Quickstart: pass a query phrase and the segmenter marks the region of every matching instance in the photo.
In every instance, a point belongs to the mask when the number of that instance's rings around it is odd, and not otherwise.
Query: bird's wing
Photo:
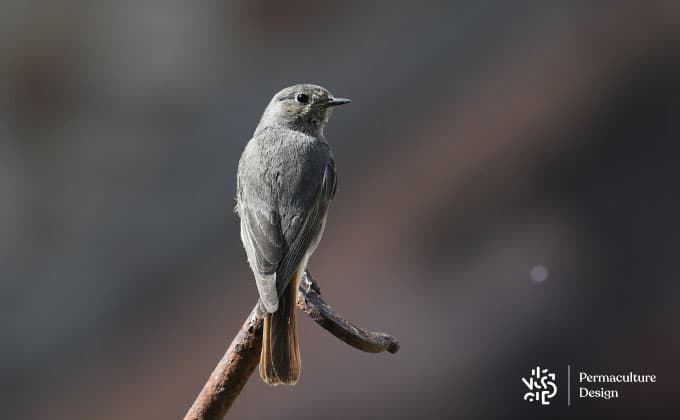
[[[288,219],[282,223],[281,216],[275,211],[241,203],[238,209],[241,219],[241,227],[242,239],[254,273],[260,298],[266,309],[271,312],[277,308],[279,298],[283,293],[310,246],[322,229],[329,202],[333,198],[336,187],[335,165],[331,158],[325,168],[323,178],[316,192],[309,208],[296,214],[287,215]]]
[[[280,226],[280,219],[278,214],[265,209],[242,205],[239,209],[241,220],[241,234],[243,243],[255,276],[258,291],[262,302],[267,310],[275,310],[278,304],[278,294],[276,288],[276,271],[282,259],[284,244]]]
[[[336,174],[334,162],[331,158],[325,168],[322,180],[312,202],[311,206],[306,211],[292,217],[290,222],[283,233],[287,248],[276,274],[276,284],[279,297],[284,291],[312,243],[315,241],[323,228],[329,204],[334,196],[336,188]]]

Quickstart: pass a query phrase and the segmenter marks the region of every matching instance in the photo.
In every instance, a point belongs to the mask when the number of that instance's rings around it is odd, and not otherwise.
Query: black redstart
[[[308,259],[318,244],[323,233],[328,208],[336,189],[335,165],[329,145],[324,138],[323,131],[334,106],[349,103],[348,99],[334,98],[328,90],[316,85],[300,84],[283,89],[272,98],[239,161],[237,181],[237,211],[241,221],[241,239],[256,281],[259,296],[258,315],[264,316],[263,341],[260,363],[260,373],[263,380],[270,384],[296,384],[300,373],[300,359],[296,333],[295,310],[299,281],[306,268]]]

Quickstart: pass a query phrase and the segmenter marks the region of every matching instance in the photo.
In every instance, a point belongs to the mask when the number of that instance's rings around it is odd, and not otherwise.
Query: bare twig
[[[243,325],[185,416],[183,420],[219,420],[223,418],[243,388],[259,362],[262,343],[262,320],[256,316],[256,308],[254,308]],[[355,326],[337,314],[333,310],[321,297],[320,290],[310,273],[306,272],[301,283],[298,295],[297,306],[309,315],[315,322],[341,340],[359,350],[375,353],[385,351],[396,353],[400,347],[395,337],[382,333],[367,331]]]
[[[184,420],[193,420],[222,419],[243,388],[259,362],[262,343],[262,319],[256,316],[256,308],[254,308],[225,353],[184,418]]]
[[[347,344],[365,352],[376,353],[387,351],[395,354],[399,349],[399,344],[395,337],[384,333],[367,331],[355,326],[337,314],[333,310],[321,297],[320,289],[310,273],[306,271],[301,282],[298,297],[297,306],[310,316],[316,323]]]

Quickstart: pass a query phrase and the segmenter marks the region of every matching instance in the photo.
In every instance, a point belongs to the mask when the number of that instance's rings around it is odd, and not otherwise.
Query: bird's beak
[[[351,100],[350,99],[342,98],[332,98],[325,102],[324,101],[324,106],[327,107],[333,107],[335,106],[347,104],[351,102]]]

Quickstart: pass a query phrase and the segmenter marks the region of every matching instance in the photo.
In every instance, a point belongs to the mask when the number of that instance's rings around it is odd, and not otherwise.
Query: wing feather
[[[310,209],[300,215],[296,215],[285,234],[284,239],[288,246],[277,272],[277,290],[280,296],[290,281],[298,266],[311,246],[317,242],[322,234],[329,204],[334,195],[336,186],[336,177],[334,164],[332,158],[325,169],[323,178],[312,205]]]
[[[265,211],[244,206],[240,209],[241,219],[241,236],[252,269],[254,273],[259,294],[266,309],[272,312],[276,310],[279,296],[276,289],[276,271],[282,258],[283,246],[283,239],[275,215],[266,213]]]
[[[331,158],[325,168],[322,180],[315,194],[310,207],[296,214],[285,215],[288,219],[282,222],[281,217],[276,210],[269,210],[253,206],[246,202],[240,202],[238,208],[241,220],[241,236],[252,269],[253,269],[260,298],[268,312],[276,312],[279,298],[285,290],[300,263],[311,246],[315,246],[322,233],[329,204],[335,193],[336,185],[335,164]]]

